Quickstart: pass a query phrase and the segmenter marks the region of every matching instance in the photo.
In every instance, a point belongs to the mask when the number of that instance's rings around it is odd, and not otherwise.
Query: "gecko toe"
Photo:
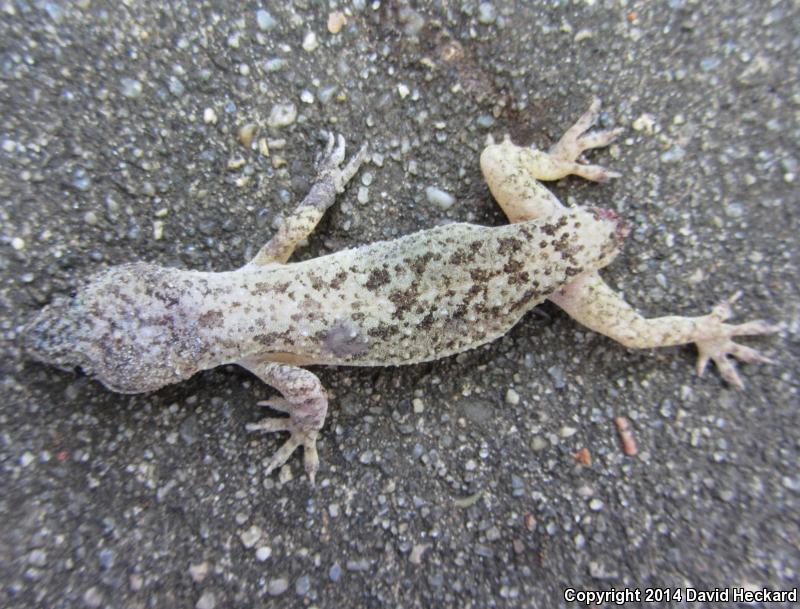
[[[588,133],[576,139],[576,146],[583,151],[595,148],[604,147],[612,142],[624,132],[624,128],[616,128],[614,129],[597,131]]]
[[[577,164],[575,172],[578,175],[594,182],[602,183],[612,179],[620,178],[622,174],[618,172],[610,170],[600,165],[588,164],[585,165]]]
[[[744,383],[739,374],[733,361],[727,357],[727,354],[723,354],[713,358],[721,376],[726,382],[740,390],[744,390]]]
[[[290,419],[286,417],[280,418],[266,418],[254,423],[250,423],[246,424],[246,430],[250,432],[254,432],[258,431],[263,432],[267,432],[290,431],[292,426]]]
[[[775,361],[765,356],[756,350],[746,346],[731,342],[730,354],[732,355],[742,362],[751,363],[763,363],[774,364]]]
[[[290,431],[290,436],[271,457],[265,468],[265,475],[268,475],[285,464],[297,448],[302,446],[304,451],[304,468],[313,486],[315,482],[316,474],[319,468],[319,459],[316,444],[318,430],[304,428],[288,417],[276,418],[272,417],[263,419],[257,422],[246,424],[246,430],[252,432],[271,432]],[[271,405],[261,401],[260,405]]]
[[[330,132],[323,132],[327,139],[325,149],[322,158],[327,159],[331,154],[333,150],[335,143],[335,137],[334,133]]]
[[[696,367],[696,373],[698,377],[702,377],[704,374],[710,360],[710,355],[709,355],[701,350],[698,356]]]
[[[337,134],[336,139],[336,145],[325,160],[326,164],[332,168],[337,168],[343,161],[345,157],[345,139],[341,134]]]
[[[292,407],[290,402],[284,398],[275,396],[267,400],[257,402],[258,406],[271,408],[283,412],[290,412]]]
[[[265,475],[269,476],[272,472],[285,464],[296,449],[297,447],[301,445],[301,441],[293,432],[289,437],[273,455],[265,469]]]
[[[315,485],[316,474],[319,469],[319,459],[316,445],[317,431],[311,431],[305,433],[302,440],[304,453],[304,468],[309,478],[311,485]]]
[[[600,110],[602,103],[600,97],[594,97],[589,107],[578,119],[575,123],[568,131],[569,135],[574,139],[594,126],[598,119]]]
[[[739,389],[744,389],[744,384],[738,372],[733,358],[745,363],[774,363],[774,361],[752,348],[736,343],[730,337],[735,333],[729,332],[722,336],[697,342],[698,352],[697,370],[698,376],[702,376],[704,369],[709,361],[713,361],[723,379],[731,385]]]
[[[757,320],[732,326],[731,331],[731,336],[770,334],[777,333],[780,329],[780,327],[769,323],[763,320]]]
[[[356,154],[348,162],[343,168],[336,170],[335,184],[337,192],[342,192],[346,184],[351,180],[362,164],[366,161],[368,149],[368,144],[364,143]]]
[[[331,132],[326,132],[327,140],[323,151],[317,162],[318,174],[337,171],[339,166],[343,162],[345,155],[345,140],[341,134],[335,134]]]

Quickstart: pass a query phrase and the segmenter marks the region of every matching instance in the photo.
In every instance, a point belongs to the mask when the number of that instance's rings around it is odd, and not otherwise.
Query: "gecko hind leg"
[[[595,122],[600,101],[595,99],[590,108],[575,124],[566,131],[559,141],[546,152],[533,147],[516,147],[507,139],[500,145],[517,149],[518,163],[536,180],[549,181],[558,180],[569,175],[576,175],[594,182],[604,182],[610,179],[621,177],[621,174],[599,165],[578,162],[578,158],[583,151],[608,145],[612,141],[624,130],[620,128],[606,131],[599,131],[586,134],[585,132]],[[493,146],[488,146],[482,155],[482,164],[484,156],[491,155]]]
[[[599,114],[600,102],[599,98],[595,98],[586,112],[563,135],[557,143],[550,148],[549,154],[554,157],[569,162],[576,162],[583,152],[590,149],[607,146],[623,132],[624,128],[598,131],[587,133],[590,128],[596,123]],[[616,172],[608,172],[610,177],[620,177]]]
[[[480,158],[481,169],[491,192],[512,223],[547,217],[564,208],[556,196],[537,181],[554,181],[573,174],[595,182],[603,182],[609,179],[620,177],[619,173],[598,165],[578,163],[577,159],[584,150],[605,146],[612,141],[621,133],[623,129],[585,133],[595,123],[600,101],[596,99],[588,110],[562,137],[549,151],[538,150],[533,146],[517,146],[507,135],[500,144],[492,142],[485,147]]]
[[[328,402],[327,394],[318,378],[312,373],[306,370],[292,365],[259,361],[256,357],[237,362],[257,376],[265,383],[277,388],[283,396],[258,403],[289,414],[289,417],[270,417],[246,425],[247,431],[275,432],[286,431],[290,432],[290,437],[273,455],[266,467],[265,474],[269,475],[276,469],[284,465],[296,449],[302,446],[304,451],[304,468],[313,486],[319,466],[319,459],[316,446],[317,437],[324,423],[327,412]]]
[[[779,331],[779,327],[760,320],[756,320],[738,324],[725,323],[732,313],[732,304],[739,297],[740,293],[714,307],[709,314],[695,317],[669,316],[646,318],[637,312],[606,284],[595,270],[581,274],[548,297],[578,322],[591,329],[607,336],[629,348],[644,349],[695,343],[698,349],[697,372],[701,376],[710,360],[715,363],[723,379],[736,388],[743,389],[744,384],[736,369],[732,357],[747,363],[773,363],[756,350],[734,342],[733,338],[738,336],[771,334]]]

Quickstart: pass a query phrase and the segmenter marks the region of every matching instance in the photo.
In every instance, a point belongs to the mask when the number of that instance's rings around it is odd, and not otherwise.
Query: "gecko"
[[[573,174],[599,183],[621,174],[581,160],[584,151],[609,145],[623,130],[593,130],[601,104],[597,99],[549,151],[514,144],[509,137],[485,147],[479,161],[487,186],[511,223],[492,227],[457,222],[299,262],[288,262],[367,158],[367,143],[345,164],[345,138],[330,133],[310,191],[250,262],[233,271],[205,272],[162,267],[141,261],[101,270],[71,297],[57,297],[23,329],[24,347],[33,358],[69,371],[78,367],[113,391],[124,393],[150,392],[219,365],[239,364],[281,394],[262,403],[288,415],[247,424],[247,431],[290,433],[264,468],[266,475],[285,464],[297,448],[302,447],[304,467],[312,484],[320,465],[316,442],[327,415],[328,396],[319,379],[305,365],[388,366],[431,361],[471,349],[502,336],[535,306],[548,298],[580,323],[631,348],[650,348],[692,343],[698,347],[697,373],[712,359],[728,384],[744,387],[730,357],[747,362],[772,362],[758,351],[733,342],[735,336],[773,333],[778,328],[762,320],[728,325],[734,296],[702,316],[645,318],[603,281],[598,272],[616,257],[630,229],[614,211],[597,208],[566,208],[542,182]]]

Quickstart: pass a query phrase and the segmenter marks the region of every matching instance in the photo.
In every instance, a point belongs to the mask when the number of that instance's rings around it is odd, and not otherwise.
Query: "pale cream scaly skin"
[[[286,263],[298,244],[304,241],[366,158],[366,145],[344,167],[344,139],[331,137],[309,194],[252,261],[238,270],[216,273],[196,272],[136,263],[113,267],[95,276],[72,298],[55,300],[28,325],[25,332],[26,349],[37,359],[69,370],[78,366],[114,391],[129,393],[152,391],[218,365],[239,363],[283,395],[263,403],[289,414],[288,418],[268,418],[247,427],[253,431],[290,431],[290,437],[272,457],[266,473],[284,464],[297,447],[304,447],[304,465],[312,483],[319,465],[315,441],[326,417],[328,398],[317,376],[299,366],[313,364],[370,366],[409,364],[437,359],[481,345],[503,335],[529,310],[548,297],[584,324],[632,346],[658,346],[697,341],[702,358],[713,357],[728,380],[739,381],[725,357],[728,352],[748,361],[766,361],[760,354],[729,342],[732,335],[773,331],[761,321],[734,327],[721,323],[728,311],[723,305],[707,317],[643,320],[605,286],[596,272],[614,258],[627,231],[614,213],[604,210],[566,209],[536,179],[557,179],[571,172],[598,181],[615,175],[603,168],[574,162],[583,149],[606,145],[617,132],[581,135],[592,124],[596,106],[548,154],[506,143],[486,148],[480,162],[490,188],[513,224],[497,228],[456,223],[298,263]]]

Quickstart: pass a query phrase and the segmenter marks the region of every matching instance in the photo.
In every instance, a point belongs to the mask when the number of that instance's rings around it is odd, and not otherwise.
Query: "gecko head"
[[[40,311],[32,321],[24,328],[22,336],[22,346],[27,355],[36,360],[69,371],[79,367],[91,373],[90,359],[81,347],[92,324],[90,317],[86,315],[83,294],[78,292],[69,297],[58,297]]]
[[[57,297],[24,328],[21,346],[31,358],[67,371],[73,371],[78,367],[114,391],[128,393],[136,393],[158,388],[174,380],[176,369],[165,364],[185,347],[176,335],[174,317],[166,310],[174,295],[156,267],[142,264],[130,264],[111,268],[100,273],[70,297]]]

